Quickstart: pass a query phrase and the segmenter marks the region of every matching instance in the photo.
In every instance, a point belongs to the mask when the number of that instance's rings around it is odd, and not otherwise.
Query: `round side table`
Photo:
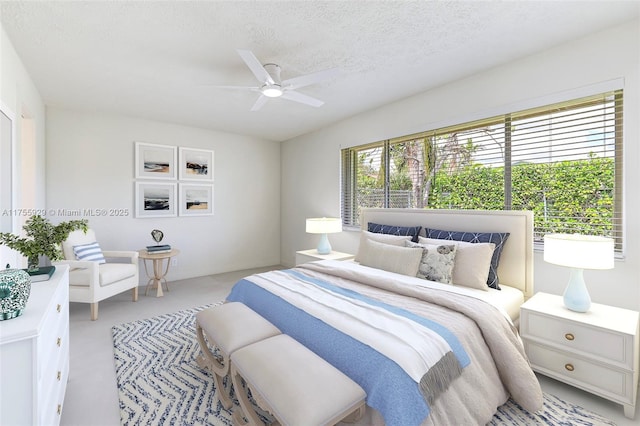
[[[150,279],[149,280],[145,290],[145,295],[147,295],[149,289],[153,288],[157,289],[156,297],[162,297],[163,295],[162,283],[164,282],[167,291],[169,291],[167,279],[165,278],[169,270],[170,263],[170,259],[181,252],[177,249],[173,249],[169,252],[161,253],[148,253],[146,249],[139,250],[139,258],[143,259],[143,261],[145,272]],[[147,267],[147,260],[153,260],[153,275],[150,274]],[[163,263],[166,259],[166,266],[163,272]]]

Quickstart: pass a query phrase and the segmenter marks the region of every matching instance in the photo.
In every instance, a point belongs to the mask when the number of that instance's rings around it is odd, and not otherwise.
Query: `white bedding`
[[[514,324],[517,324],[520,316],[520,307],[524,302],[524,293],[517,288],[501,283],[501,290],[491,289],[491,288],[486,291],[460,286],[453,286],[462,292],[470,294],[491,304],[500,308],[510,317]],[[364,267],[354,260],[342,261],[346,263],[358,264],[360,267]],[[444,286],[452,287],[449,285],[436,283],[430,281],[429,283],[436,286]]]
[[[536,411],[542,406],[542,394],[536,378],[528,363],[521,340],[507,312],[488,297],[486,292],[443,284],[363,266],[356,263],[333,261],[321,261],[303,264],[294,269],[282,272],[358,300],[362,298],[396,308],[441,325],[459,341],[450,347],[464,348],[462,371],[443,387],[434,382],[434,400],[427,399],[427,395],[419,396],[423,381],[418,385],[397,363],[397,359],[388,358],[351,334],[342,332],[330,325],[331,320],[318,310],[312,315],[296,301],[294,305],[286,300],[320,299],[304,289],[307,285],[281,285],[280,273],[264,273],[247,277],[236,284],[226,300],[243,302],[282,330],[327,360],[363,387],[367,393],[367,416],[357,424],[405,426],[409,424],[427,426],[458,424],[485,424],[510,396],[525,409]],[[289,296],[281,297],[291,291],[303,297]],[[353,311],[347,306],[343,312],[350,315]],[[383,334],[386,327],[379,328]]]

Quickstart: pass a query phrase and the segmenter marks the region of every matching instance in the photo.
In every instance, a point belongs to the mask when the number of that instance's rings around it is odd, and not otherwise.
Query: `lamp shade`
[[[605,237],[576,234],[547,234],[544,238],[544,259],[546,262],[562,266],[581,269],[612,269],[614,266],[614,244],[613,239]]]
[[[319,234],[335,233],[342,232],[342,224],[340,218],[307,218],[306,221],[306,233]]]

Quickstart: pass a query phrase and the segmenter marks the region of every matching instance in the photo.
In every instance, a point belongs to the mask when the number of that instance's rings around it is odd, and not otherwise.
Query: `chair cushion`
[[[91,242],[93,243],[72,246],[74,253],[77,260],[86,261],[93,261],[97,262],[101,264],[106,262],[100,246],[98,242]]]
[[[99,282],[100,286],[107,286],[121,280],[135,276],[137,272],[137,265],[132,264],[114,263],[105,263],[99,265]],[[88,269],[74,269],[69,272],[69,284],[79,286],[89,286],[90,273]]]

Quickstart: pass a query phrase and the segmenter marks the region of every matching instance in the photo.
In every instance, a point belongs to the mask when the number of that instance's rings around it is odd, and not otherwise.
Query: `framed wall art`
[[[213,184],[194,184],[180,183],[179,186],[180,201],[179,216],[194,216],[213,215]]]
[[[179,150],[179,180],[187,180],[213,182],[214,152],[210,150],[196,149],[180,147]]]
[[[177,183],[140,182],[135,182],[135,213],[137,218],[162,217],[173,217],[177,216]]]
[[[135,142],[135,179],[177,179],[178,174],[177,169],[177,147],[172,146]]]

